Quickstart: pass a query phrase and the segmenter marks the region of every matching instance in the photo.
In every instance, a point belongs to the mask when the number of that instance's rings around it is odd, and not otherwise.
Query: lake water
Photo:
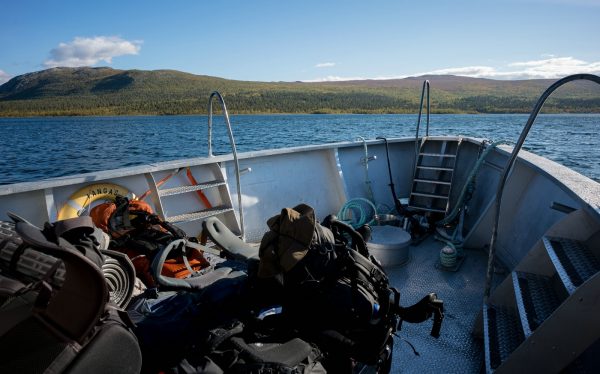
[[[0,151],[2,155],[0,166],[0,184],[8,184],[191,157],[205,156],[207,152],[207,116],[136,116],[127,117],[0,118]],[[370,140],[378,136],[393,137],[413,137],[415,130],[417,115],[233,115],[231,121],[238,151],[246,151],[355,140],[359,135]],[[600,150],[598,138],[600,115],[596,114],[579,115],[539,115],[524,148],[574,169],[600,182]],[[432,115],[430,123],[430,135],[462,135],[515,142],[529,115]],[[225,128],[220,117],[214,119],[213,150],[215,154],[230,153],[230,148]]]

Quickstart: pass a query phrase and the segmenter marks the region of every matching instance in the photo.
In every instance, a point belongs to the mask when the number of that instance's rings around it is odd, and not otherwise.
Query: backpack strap
[[[329,227],[333,232],[335,237],[343,242],[349,244],[351,248],[355,250],[363,256],[369,258],[369,253],[365,242],[363,238],[360,233],[355,230],[349,225],[339,220],[334,216],[328,216],[324,222],[325,227]],[[351,242],[347,243],[348,239],[344,237],[344,233],[349,236]]]
[[[134,229],[132,228],[128,212],[129,205],[129,201],[126,197],[120,196],[116,196],[115,200],[115,204],[116,208],[112,215],[109,218],[107,227],[110,235],[113,237],[119,236],[117,232],[127,229]]]
[[[220,327],[209,331],[209,335],[206,341],[205,345],[208,352],[212,352],[227,340],[234,336],[242,333],[245,327],[243,323],[239,321],[235,320],[231,324],[224,327]]]
[[[162,275],[162,269],[165,262],[171,251],[176,250],[174,249],[185,247],[185,239],[177,239],[170,243],[158,253],[152,262],[151,267],[152,273],[158,284],[168,287],[183,289],[191,289],[192,287],[189,283],[182,279],[167,277]],[[193,274],[195,273],[191,267],[188,270]],[[185,253],[183,253],[183,257],[186,258]],[[188,261],[185,266],[189,266]]]
[[[433,315],[434,319],[434,323],[432,327],[431,334],[434,337],[438,338],[444,316],[443,301],[437,298],[436,293],[431,293],[410,307],[400,307],[399,305],[397,313],[400,318],[398,325],[398,330],[402,329],[401,328],[402,321],[406,321],[410,323],[420,323],[426,321]]]
[[[212,253],[214,254],[214,251],[197,243],[191,242],[185,239],[178,239],[174,240],[161,250],[154,258],[151,264],[152,275],[158,284],[169,288],[180,289],[190,289],[194,288],[190,283],[183,279],[169,277],[162,275],[163,266],[166,260],[170,256],[171,252],[178,249],[182,251],[182,257],[185,265],[191,276],[198,274],[198,271],[193,270],[187,258],[186,248],[190,248],[197,251]]]
[[[187,238],[185,231],[184,231],[178,227],[169,222],[160,219],[157,215],[153,214],[151,216],[151,222],[154,224],[158,224],[168,231],[170,233],[176,238],[181,239]]]
[[[202,222],[203,230],[203,234],[205,234],[231,257],[238,260],[243,260],[258,259],[258,248],[250,246],[250,245],[244,242],[232,232],[216,217],[211,217]]]

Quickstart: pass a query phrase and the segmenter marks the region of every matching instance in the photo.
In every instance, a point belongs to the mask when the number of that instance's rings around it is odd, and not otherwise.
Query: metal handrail
[[[422,91],[421,95],[419,112],[417,122],[415,140],[415,163],[418,156],[419,145],[418,144],[420,128],[421,119],[423,107],[423,103],[425,92],[427,92],[427,109],[426,132],[426,137],[428,137],[429,130],[430,114],[430,84],[429,80],[425,80],[423,83]]]
[[[508,162],[504,168],[498,187],[494,206],[495,210],[492,234],[490,244],[488,259],[484,297],[485,303],[490,294],[493,271],[493,266],[495,255],[495,248],[497,239],[500,214],[500,209],[503,191],[508,177],[516,161],[517,155],[521,148],[539,112],[547,99],[556,89],[569,82],[576,80],[589,80],[600,84],[600,77],[590,74],[575,74],[561,79],[552,84],[541,96],[536,103],[532,112],[529,117],[527,122],[511,154]]]
[[[368,151],[367,143],[365,138],[361,136],[356,137],[356,141],[362,141],[364,153],[364,158],[362,159],[362,163],[364,167],[365,173],[365,182],[367,189],[367,196],[370,201],[375,205],[374,196],[372,190],[372,185],[371,181],[369,177],[368,167],[368,163],[372,160],[376,160],[376,156],[369,156]]]
[[[212,107],[213,99],[216,95],[220,102],[227,127],[234,160],[237,188],[239,212],[240,226],[242,239],[244,239],[244,224],[242,200],[240,177],[240,171],[236,148],[231,126],[228,111],[224,100],[222,96],[217,90],[211,93],[208,104],[208,157],[213,157],[212,150],[212,116],[213,112]]]

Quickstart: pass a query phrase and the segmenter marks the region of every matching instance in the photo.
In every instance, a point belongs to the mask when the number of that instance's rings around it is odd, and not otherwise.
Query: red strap
[[[177,168],[179,169],[177,169],[160,180],[156,183],[156,187],[158,188],[162,185],[169,179],[180,171],[181,169]],[[152,191],[149,189],[139,197],[138,196],[137,200],[144,200],[147,196],[151,194]]]
[[[206,208],[212,208],[212,204],[209,201],[205,195],[201,190],[197,190],[196,192],[199,197]],[[191,170],[188,166],[186,172],[186,173],[189,180],[192,184],[192,185],[196,186],[199,184],[192,174]]]

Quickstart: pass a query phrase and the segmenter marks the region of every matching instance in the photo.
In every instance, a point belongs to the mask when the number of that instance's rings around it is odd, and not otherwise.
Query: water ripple
[[[139,116],[135,117],[69,117],[47,118],[0,118],[0,150],[4,159],[0,165],[0,184],[7,184],[157,162],[207,155],[206,116]],[[238,150],[247,151],[355,140],[358,135],[370,140],[378,136],[393,137],[413,137],[417,115],[240,115],[230,117]],[[524,148],[570,167],[596,180],[600,180],[600,151],[596,135],[600,128],[600,115],[540,115],[534,125]],[[461,135],[515,142],[527,120],[528,115],[432,115],[430,130],[431,135]],[[215,118],[213,141],[213,154],[230,153],[229,139],[222,118]]]

